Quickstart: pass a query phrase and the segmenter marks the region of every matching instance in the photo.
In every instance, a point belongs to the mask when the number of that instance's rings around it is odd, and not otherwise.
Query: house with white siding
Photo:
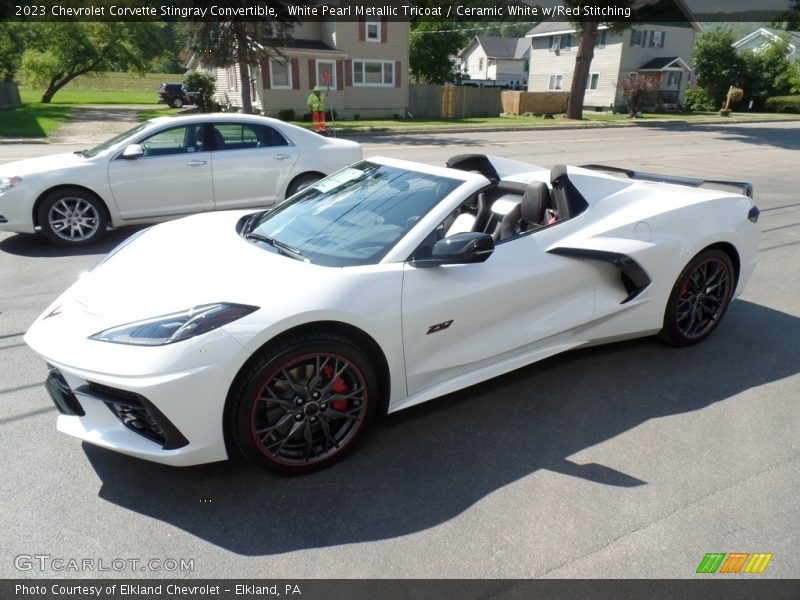
[[[585,108],[599,110],[625,106],[624,100],[616,85],[624,78],[646,76],[657,82],[657,93],[653,104],[668,106],[682,103],[691,70],[691,57],[695,36],[702,28],[692,18],[682,22],[640,23],[619,32],[606,25],[600,25],[584,99]],[[581,37],[572,23],[544,21],[526,33],[532,44],[528,91],[570,90],[576,55]]]
[[[733,47],[739,52],[750,50],[758,52],[766,49],[768,45],[779,41],[785,39],[788,45],[788,49],[787,53],[790,59],[793,60],[800,58],[798,51],[800,47],[800,32],[775,29],[762,27],[733,43]]]
[[[249,84],[254,108],[259,107],[264,115],[275,116],[284,109],[293,109],[298,118],[308,112],[307,99],[315,84],[328,89],[327,108],[334,108],[338,116],[352,118],[356,113],[362,118],[376,118],[406,115],[408,103],[409,22],[378,16],[347,20],[331,17],[321,20],[301,22],[293,26],[290,39],[271,39],[271,57],[249,67]],[[216,77],[216,99],[224,106],[240,108],[242,84],[237,63],[227,68],[209,69]],[[194,57],[188,68],[204,69],[198,57]]]
[[[518,38],[491,36],[474,36],[472,40],[462,49],[457,54],[459,69],[462,73],[466,73],[470,81],[477,82],[484,82],[516,88],[527,87],[530,57],[531,42],[529,38]]]

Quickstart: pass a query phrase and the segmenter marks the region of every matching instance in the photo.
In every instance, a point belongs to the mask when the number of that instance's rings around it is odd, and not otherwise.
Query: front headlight
[[[124,344],[151,346],[158,346],[178,342],[216,329],[254,312],[259,307],[230,303],[218,303],[198,306],[189,310],[156,317],[107,329],[90,336],[89,339]]]
[[[22,182],[22,178],[18,176],[8,176],[4,177],[0,177],[0,194],[1,194],[13,188]]]

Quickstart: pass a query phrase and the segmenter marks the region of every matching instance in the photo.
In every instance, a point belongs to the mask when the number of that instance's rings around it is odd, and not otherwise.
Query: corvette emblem
[[[450,327],[454,320],[449,320],[444,322],[433,325],[428,328],[426,335],[430,335],[430,334],[442,331]]]

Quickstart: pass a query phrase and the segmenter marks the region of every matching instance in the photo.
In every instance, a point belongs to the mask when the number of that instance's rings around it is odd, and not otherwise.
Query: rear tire
[[[288,198],[310,186],[321,179],[322,179],[322,176],[318,174],[313,174],[309,173],[309,174],[300,175],[291,182],[287,188],[285,197]]]
[[[317,333],[292,337],[266,351],[240,378],[231,395],[233,403],[228,413],[229,438],[242,454],[257,465],[282,472],[303,473],[327,467],[342,457],[363,434],[376,412],[378,384],[374,368],[362,351],[348,339],[337,335]]]
[[[172,101],[172,107],[178,109],[182,108],[184,104],[183,100],[180,98],[174,98]]]
[[[670,344],[678,346],[689,346],[699,343],[708,337],[720,323],[732,298],[735,286],[734,270],[730,257],[724,251],[713,249],[701,252],[691,260],[678,277],[669,297],[665,312],[663,328],[659,334],[659,338]]]

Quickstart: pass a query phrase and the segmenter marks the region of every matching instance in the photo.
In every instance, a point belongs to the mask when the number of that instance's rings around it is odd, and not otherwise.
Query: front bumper
[[[230,386],[248,354],[241,345],[221,328],[199,338],[162,347],[138,347],[88,340],[85,335],[75,336],[66,320],[61,324],[58,317],[45,320],[39,319],[26,334],[25,340],[47,363],[50,370],[47,387],[60,413],[56,429],[87,442],[132,456],[172,466],[188,466],[227,459],[223,423],[224,406]]]
[[[21,185],[0,194],[0,231],[4,231],[20,233],[35,233],[35,229],[33,221],[33,205],[35,198],[28,192],[24,181]]]

